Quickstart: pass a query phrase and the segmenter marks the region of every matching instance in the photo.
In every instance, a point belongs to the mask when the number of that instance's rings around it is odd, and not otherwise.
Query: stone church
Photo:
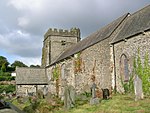
[[[116,90],[121,93],[124,92],[121,81],[128,82],[133,70],[133,59],[137,56],[138,52],[138,47],[140,50],[140,54],[143,59],[146,52],[150,53],[150,4],[142,9],[132,14],[129,13],[125,14],[107,25],[98,30],[82,40],[80,36],[80,29],[76,28],[73,28],[69,30],[64,30],[50,29],[45,33],[43,43],[41,64],[41,68],[16,68],[16,88],[17,94],[23,95],[27,95],[29,93],[35,93],[39,90],[41,90],[45,93],[49,92],[53,94],[57,94],[58,96],[63,97],[64,95],[64,88],[67,86],[72,86],[75,90],[78,95],[85,92],[89,92],[91,87],[94,82],[98,89],[109,89],[109,91]]]

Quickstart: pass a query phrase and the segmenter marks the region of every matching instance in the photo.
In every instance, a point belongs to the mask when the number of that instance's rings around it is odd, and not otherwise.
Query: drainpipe
[[[115,51],[114,44],[112,44],[113,48],[113,54],[114,66],[114,76],[115,84],[114,89],[116,94],[117,91],[116,86],[117,88],[116,83],[116,68],[115,55]]]

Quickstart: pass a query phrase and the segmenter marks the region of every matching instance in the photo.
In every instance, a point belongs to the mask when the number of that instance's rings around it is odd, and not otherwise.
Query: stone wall
[[[36,92],[39,90],[43,92],[44,94],[44,88],[49,86],[47,85],[16,85],[17,95],[20,96],[27,96],[31,94],[32,95],[36,95]]]
[[[59,29],[61,30],[53,29],[55,30],[50,29],[47,31],[44,37],[42,52],[42,57],[41,61],[42,67],[48,66],[49,65],[55,61],[61,54],[63,52],[67,49],[69,48],[80,40],[80,30],[76,28],[72,28],[70,31],[66,30]]]
[[[90,92],[90,89],[92,85],[93,81],[92,82],[92,77],[95,77],[95,82],[98,88],[99,89],[104,88],[102,89],[107,88],[110,90],[112,89],[112,83],[114,88],[114,74],[113,70],[114,66],[113,57],[113,51],[111,45],[110,47],[110,43],[115,36],[120,30],[122,26],[121,24],[113,33],[112,33],[110,37],[103,40],[87,48],[81,52],[77,54],[74,55],[74,57],[68,58],[63,61],[60,62],[56,65],[58,65],[62,68],[63,65],[64,71],[61,70],[61,75],[61,76],[65,76],[65,79],[67,83],[67,85],[71,85],[76,88],[76,93],[78,94],[86,92]],[[55,82],[51,81],[49,87],[50,87],[52,92],[55,93]],[[48,68],[47,69],[49,74],[47,74],[51,77],[52,72],[52,68],[56,66],[52,66]],[[64,83],[62,79],[60,79],[60,86],[63,87],[63,83]],[[63,91],[63,88],[61,88],[60,91],[60,96]],[[77,61],[77,65],[75,64]],[[64,74],[64,75],[62,74],[63,72]]]
[[[128,61],[128,67],[129,75],[133,74],[132,73],[133,67],[133,63],[134,57],[136,57],[138,53],[138,47],[140,50],[140,55],[142,59],[142,63],[143,63],[145,54],[146,52],[150,53],[150,31],[148,31],[142,34],[140,34],[125,40],[115,44],[114,47],[115,58],[116,66],[116,74],[117,84],[116,82],[117,86],[117,91],[122,92],[124,91],[122,87],[121,80],[122,75],[120,74],[122,73],[121,66],[120,67],[121,63],[120,63],[121,61],[121,56],[124,55],[127,57]],[[149,56],[150,58],[150,55]]]
[[[63,91],[63,81],[65,80],[67,84],[72,86],[75,87],[77,95],[78,94],[86,92],[89,92],[93,82],[92,82],[91,78],[94,74],[95,78],[95,81],[99,89],[104,88],[112,89],[111,88],[111,83],[112,79],[110,69],[110,47],[109,43],[111,38],[108,38],[86,49],[81,52],[79,58],[82,61],[78,61],[82,64],[79,65],[82,67],[76,67],[75,62],[78,58],[77,59],[75,54],[74,56],[76,57],[69,58],[57,64],[58,65],[61,67],[60,88],[60,95],[62,95]],[[52,92],[55,93],[55,81],[51,81],[49,87],[50,87]],[[52,66],[48,68],[47,67],[47,72],[50,77],[51,79],[52,69],[54,67],[56,66]],[[75,72],[75,68],[81,68],[81,70],[77,72]],[[64,67],[62,69],[62,65]],[[63,69],[64,68],[64,71],[63,73]]]
[[[80,56],[82,60],[82,68],[81,72],[77,73],[76,76],[76,86],[77,92],[81,92],[79,93],[89,90],[92,85],[92,77],[95,76],[95,80],[96,84],[99,89],[103,88],[107,88],[110,89],[111,87],[111,81],[110,64],[110,47],[109,45],[110,39],[108,38],[82,51]]]
[[[51,63],[55,61],[63,52],[72,46],[77,43],[77,38],[75,37],[65,37],[51,36],[51,54],[50,52],[51,56]]]
[[[75,87],[75,82],[74,71],[73,62],[74,64],[73,60],[74,62],[73,58],[69,58],[71,59],[68,59],[57,64],[49,67],[46,69],[47,75],[49,79],[48,86],[50,87],[48,88],[49,92],[53,93],[51,94],[56,94],[56,81],[53,77],[53,71],[56,66],[60,67],[59,68],[59,73],[60,71],[59,78],[59,95],[62,99],[64,96],[64,89],[65,85],[69,85],[68,86],[70,85],[74,87]]]
[[[41,66],[44,67],[50,64],[50,53],[49,55],[50,51],[50,40],[51,39],[47,38],[43,41],[42,55],[41,62]]]
[[[56,84],[54,80],[53,79],[53,73],[52,73],[54,66],[49,66],[51,67],[47,67],[46,70],[46,74],[48,78],[48,91],[52,93],[52,94],[56,94],[56,88],[55,85],[56,87],[55,83]]]
[[[77,93],[84,93],[85,91],[89,91],[92,83],[92,79],[91,79],[93,75],[95,76],[95,80],[96,84],[99,89],[104,88],[102,89],[107,88],[111,91],[114,87],[115,82],[114,79],[114,70],[113,49],[111,43],[111,42],[114,38],[120,31],[122,28],[124,24],[124,22],[122,22],[120,26],[118,26],[116,30],[111,34],[111,36],[101,41],[96,44],[93,45],[82,51],[80,56],[82,61],[81,68],[82,66],[82,71],[78,73],[74,75],[76,75],[76,80],[75,78],[76,84],[75,82],[76,86]]]

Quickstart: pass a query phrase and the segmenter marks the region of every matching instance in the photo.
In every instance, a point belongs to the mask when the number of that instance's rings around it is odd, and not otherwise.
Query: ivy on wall
[[[59,79],[61,70],[60,72],[60,66],[58,65],[56,65],[52,72],[53,76],[53,78],[56,82],[56,91],[57,97],[59,94]]]
[[[59,79],[60,71],[60,69],[58,65],[56,65],[55,69],[54,67],[52,74],[53,72],[53,79],[55,80]]]
[[[134,75],[132,73],[132,76],[131,74],[128,82],[124,82],[121,78],[121,82],[124,89],[124,93],[133,93],[134,92],[134,88],[133,79]]]
[[[145,95],[150,95],[150,71],[149,56],[147,51],[144,58],[144,64],[142,65],[140,54],[140,50],[138,50],[138,55],[137,60],[135,57],[134,64],[134,68],[135,74],[139,76],[141,78],[142,82],[143,91]]]
[[[82,60],[80,56],[81,53],[77,53],[75,57],[74,64],[74,73],[77,74],[78,72],[82,72]]]
[[[144,95],[150,95],[150,71],[149,56],[147,51],[144,58],[144,62],[143,66],[142,63],[140,55],[140,49],[138,49],[138,53],[137,57],[138,58],[134,57],[133,66],[133,71],[131,76],[130,74],[130,77],[129,82],[125,83],[121,80],[123,86],[125,91],[125,93],[132,92],[134,91],[134,86],[133,84],[134,80],[134,76],[137,75],[141,78],[142,82],[142,84]]]

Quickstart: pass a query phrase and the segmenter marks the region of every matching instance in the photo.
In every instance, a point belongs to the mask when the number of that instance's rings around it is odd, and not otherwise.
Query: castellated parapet
[[[53,62],[66,50],[75,44],[79,41],[80,41],[80,29],[78,28],[71,28],[70,30],[56,29],[51,29],[51,28],[45,33],[44,38],[42,52],[42,67],[48,66],[49,65]]]
[[[78,40],[80,40],[80,29],[78,28],[72,28],[69,30],[58,29],[54,28],[55,29],[49,28],[49,30],[45,33],[44,38],[45,39],[49,36],[58,36],[71,37],[69,36],[74,37],[78,37]]]

